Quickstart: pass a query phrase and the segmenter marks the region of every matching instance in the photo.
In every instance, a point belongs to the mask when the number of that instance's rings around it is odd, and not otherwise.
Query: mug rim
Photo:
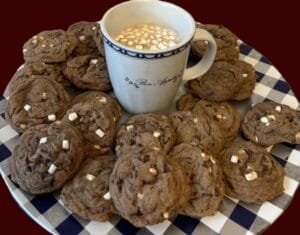
[[[109,42],[113,45],[119,48],[132,53],[136,53],[148,55],[152,55],[170,53],[177,50],[181,50],[182,48],[186,48],[188,44],[190,44],[194,36],[196,29],[195,23],[196,25],[196,23],[194,19],[190,13],[181,7],[169,2],[163,1],[152,1],[158,4],[162,4],[167,5],[167,6],[176,8],[181,11],[193,22],[191,26],[192,28],[191,34],[188,38],[188,36],[183,40],[172,47],[160,50],[153,51],[147,50],[141,50],[129,47],[125,45],[120,43],[110,36],[105,27],[106,19],[111,12],[117,8],[127,4],[134,4],[135,1],[126,1],[113,6],[105,12],[102,18],[99,22],[101,31],[105,40],[105,42]]]

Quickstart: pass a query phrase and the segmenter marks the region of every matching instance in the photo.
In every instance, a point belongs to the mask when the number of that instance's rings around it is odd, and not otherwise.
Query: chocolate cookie
[[[190,181],[192,192],[190,200],[189,198],[188,206],[183,209],[183,214],[193,217],[199,218],[205,216],[212,215],[216,213],[223,199],[224,191],[224,184],[222,180],[222,171],[219,164],[215,158],[209,153],[204,151],[202,147],[198,146],[194,146],[190,144],[183,143],[176,146],[171,150],[170,155],[170,159],[179,162],[184,169],[187,176]]]
[[[68,31],[68,32],[73,34],[77,39],[77,43],[75,48],[73,52],[73,55],[77,56],[82,55],[102,55],[103,57],[102,50],[101,52],[98,50],[97,41],[102,39],[100,38],[99,37],[100,27],[98,23],[94,22],[82,21],[76,23],[69,26]]]
[[[222,101],[226,101],[232,99],[236,93],[240,88],[242,79],[242,75],[238,67],[226,62],[215,62],[210,69],[206,74],[199,78],[188,81],[186,84],[187,89],[193,94],[209,101],[215,101],[219,102]]]
[[[246,62],[240,60],[236,60],[238,61],[235,61],[234,66],[238,67],[240,69],[241,75],[243,79],[241,81],[241,86],[239,90],[237,92],[232,98],[234,100],[243,100],[249,98],[252,94],[253,90],[254,90],[257,78],[257,75],[253,66],[250,64]]]
[[[199,100],[195,105],[193,109],[193,112],[204,114],[211,120],[217,121],[216,122],[222,131],[224,137],[227,142],[233,140],[236,136],[239,130],[240,126],[240,115],[239,113],[233,106],[226,102],[219,102],[221,103],[207,101],[205,100]]]
[[[76,173],[80,166],[84,156],[82,146],[83,144],[81,135],[76,128],[60,121],[58,121],[52,124],[44,124],[35,126],[28,129],[20,138],[13,152],[11,162],[11,168],[12,180],[20,186],[24,191],[34,194],[50,193],[60,188]]]
[[[31,38],[24,44],[23,49],[24,60],[30,63],[34,62],[55,63],[61,62],[65,61],[74,49],[77,41],[75,37],[71,34],[69,34],[63,30],[57,29],[58,30],[43,31],[36,35]]]
[[[17,70],[10,81],[8,88],[9,89],[9,93],[11,93],[15,90],[16,90],[19,85],[25,83],[29,78],[33,78],[46,77],[51,80],[53,80],[59,83],[64,86],[70,86],[70,82],[64,77],[62,71],[62,66],[64,65],[58,64],[46,64],[42,62],[35,62],[37,63],[25,64],[21,67],[21,68]]]
[[[115,135],[116,129],[116,123],[112,116],[112,114],[106,110],[100,108],[92,103],[88,102],[82,102],[74,105],[68,110],[62,120],[71,124],[80,130],[84,138],[85,142],[84,146],[86,154],[90,156],[97,155],[105,153],[109,151]]]
[[[233,61],[238,60],[240,50],[236,40],[238,40],[237,36],[233,34],[230,30],[225,27],[221,25],[215,25],[207,24],[205,25],[197,24],[197,27],[203,29],[207,30],[214,38],[216,42],[217,46],[217,51],[215,59],[215,61]],[[204,55],[207,48],[207,42],[202,40],[197,40],[199,41],[195,41],[192,45],[192,49],[195,54],[201,57]]]
[[[300,112],[292,109],[286,105],[280,104],[271,101],[267,102],[258,103],[250,110],[246,114],[243,120],[242,125],[242,131],[246,138],[261,145],[266,146],[270,146],[278,143],[285,142],[293,144],[300,144]]]
[[[225,140],[218,124],[213,120],[212,120],[204,114],[191,112],[192,111],[176,111],[178,112],[171,113],[170,117],[172,124],[175,129],[176,137],[176,144],[185,143],[191,143],[195,145],[200,144],[205,150],[215,154],[219,152],[223,147]]]
[[[195,97],[190,93],[187,93],[183,95],[177,100],[176,105],[177,110],[182,111],[193,110],[194,107],[199,99]]]
[[[90,158],[86,159],[82,166],[80,170],[71,181],[70,181],[64,186],[62,191],[60,197],[65,206],[73,212],[77,214],[81,217],[85,219],[94,220],[102,222],[107,221],[111,218],[112,214],[116,211],[113,204],[109,191],[109,179],[114,166],[115,160],[114,156],[97,156]]]
[[[100,91],[87,91],[78,95],[72,100],[72,104],[74,104],[82,102],[89,102],[100,107],[102,109],[106,109],[113,114],[113,119],[117,122],[120,118],[122,114],[122,109],[119,103],[116,98],[112,97],[105,93]]]
[[[120,215],[137,227],[146,227],[144,226],[160,223],[166,219],[170,219],[176,216],[180,209],[186,207],[191,191],[188,180],[179,164],[175,161],[170,161],[162,151],[153,151],[145,149],[137,153],[128,153],[117,160],[115,167],[110,178],[110,193],[116,208]]]
[[[262,203],[274,198],[283,192],[284,188],[283,189],[284,170],[280,164],[263,148],[249,141],[238,139],[230,144],[230,145],[221,152],[221,163],[223,167],[225,187],[226,194],[231,197],[236,198],[248,203]]]
[[[28,128],[35,125],[49,123],[53,122],[62,118],[70,103],[70,100],[68,95],[62,86],[53,80],[47,79],[44,77],[34,79],[30,78],[24,84],[20,84],[18,88],[11,94],[7,104],[6,111],[5,115],[11,126],[19,132],[22,132]]]
[[[116,139],[117,157],[121,156],[126,151],[122,151],[130,146],[145,147],[153,147],[161,150],[166,153],[170,150],[175,142],[175,133],[173,128],[168,117],[157,114],[141,114],[139,115],[133,116],[124,124],[120,127],[116,135]]]
[[[72,84],[81,89],[85,89],[105,91],[112,89],[105,61],[102,57],[100,57],[89,55],[85,56],[79,56],[74,58],[67,61],[66,66],[64,70],[64,75],[69,79]]]

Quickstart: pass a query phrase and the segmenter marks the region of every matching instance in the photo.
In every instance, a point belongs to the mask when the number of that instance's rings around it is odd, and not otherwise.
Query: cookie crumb
[[[69,114],[68,117],[69,121],[73,121],[77,119],[78,117],[77,113],[75,112],[73,112]]]
[[[105,134],[99,127],[95,132],[101,139]]]
[[[120,145],[118,145],[115,147],[115,151],[118,151],[120,149]]]
[[[254,171],[251,172],[246,174],[245,173],[245,177],[247,181],[251,181],[255,180],[258,176],[256,172]]]
[[[159,131],[154,131],[153,134],[154,137],[158,138],[161,134]]]
[[[295,136],[296,140],[296,141],[300,141],[300,132],[299,132],[298,133],[297,132]]]
[[[239,159],[237,155],[232,155],[230,161],[233,163],[238,163]]]
[[[69,145],[69,141],[64,139],[62,143],[62,147],[64,150],[68,150],[70,146]]]
[[[157,151],[161,150],[161,149],[157,147],[155,147],[151,148],[155,151]]]
[[[41,47],[44,48],[47,46],[44,44],[42,44]]]
[[[276,117],[273,115],[268,115],[267,117],[272,120],[276,120]]]
[[[51,174],[52,174],[56,171],[57,167],[53,164],[51,164],[48,170],[48,173]]]
[[[33,39],[32,42],[33,44],[37,44],[37,39]]]
[[[149,171],[151,174],[156,175],[157,175],[157,170],[154,168],[150,168]]]
[[[216,164],[216,162],[213,158],[213,157],[210,156],[210,161],[214,164]]]
[[[238,154],[241,155],[247,154],[245,153],[247,152],[243,149],[239,149],[241,150],[238,150]]]
[[[257,136],[255,136],[255,140],[258,144],[259,141]]]
[[[27,104],[24,105],[24,110],[28,112],[31,108],[31,106]]]
[[[42,137],[41,139],[40,137],[39,144],[43,144],[47,143],[47,137]]]
[[[107,193],[103,195],[103,198],[106,200],[110,200],[111,198],[110,192],[107,192]]]
[[[56,119],[56,115],[55,114],[52,114],[48,115],[48,120],[51,121],[55,121]]]
[[[93,181],[96,177],[95,176],[91,174],[87,174],[86,177],[87,180],[89,181]]]

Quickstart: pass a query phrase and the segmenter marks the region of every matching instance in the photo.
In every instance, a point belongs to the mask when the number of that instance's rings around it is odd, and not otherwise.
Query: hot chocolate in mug
[[[100,23],[104,43],[105,55],[109,74],[115,94],[121,104],[128,112],[136,114],[138,113],[157,112],[166,109],[172,102],[176,94],[182,80],[189,80],[194,79],[206,73],[211,66],[214,60],[216,52],[216,44],[212,36],[206,31],[202,29],[196,28],[194,19],[187,11],[171,3],[154,0],[137,0],[120,3],[108,10],[104,15]],[[148,23],[165,26],[175,31],[180,39],[174,46],[168,48],[152,51],[133,48],[126,46],[115,39],[125,29],[143,23]],[[208,45],[205,55],[197,64],[192,67],[187,69],[186,67],[191,45],[193,40],[206,40]]]

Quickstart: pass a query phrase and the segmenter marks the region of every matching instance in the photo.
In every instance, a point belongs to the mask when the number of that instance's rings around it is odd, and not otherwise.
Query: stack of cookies
[[[24,45],[23,51],[25,63],[14,75],[9,86],[10,95],[5,116],[12,127],[22,134],[15,148],[11,161],[12,180],[24,190],[32,194],[50,193],[61,189],[61,199],[66,207],[83,218],[100,221],[108,221],[114,213],[120,215],[138,227],[156,224],[181,214],[197,218],[215,214],[222,203],[224,195],[249,203],[261,203],[274,198],[283,192],[284,170],[264,147],[283,142],[300,144],[300,113],[286,106],[270,102],[259,103],[246,113],[242,121],[240,114],[229,101],[246,99],[251,96],[257,78],[254,68],[245,62],[239,60],[239,48],[236,36],[223,26],[213,25],[197,25],[211,33],[215,38],[218,48],[214,64],[204,76],[186,83],[187,93],[177,101],[177,111],[165,115],[150,113],[132,116],[125,122],[119,123],[122,113],[122,109],[117,100],[105,92],[111,89],[110,79],[107,72],[100,30],[98,23],[82,21],[70,26],[67,31],[59,30],[44,31],[29,39]],[[204,54],[207,45],[204,40],[193,43],[193,53],[200,57]]]

